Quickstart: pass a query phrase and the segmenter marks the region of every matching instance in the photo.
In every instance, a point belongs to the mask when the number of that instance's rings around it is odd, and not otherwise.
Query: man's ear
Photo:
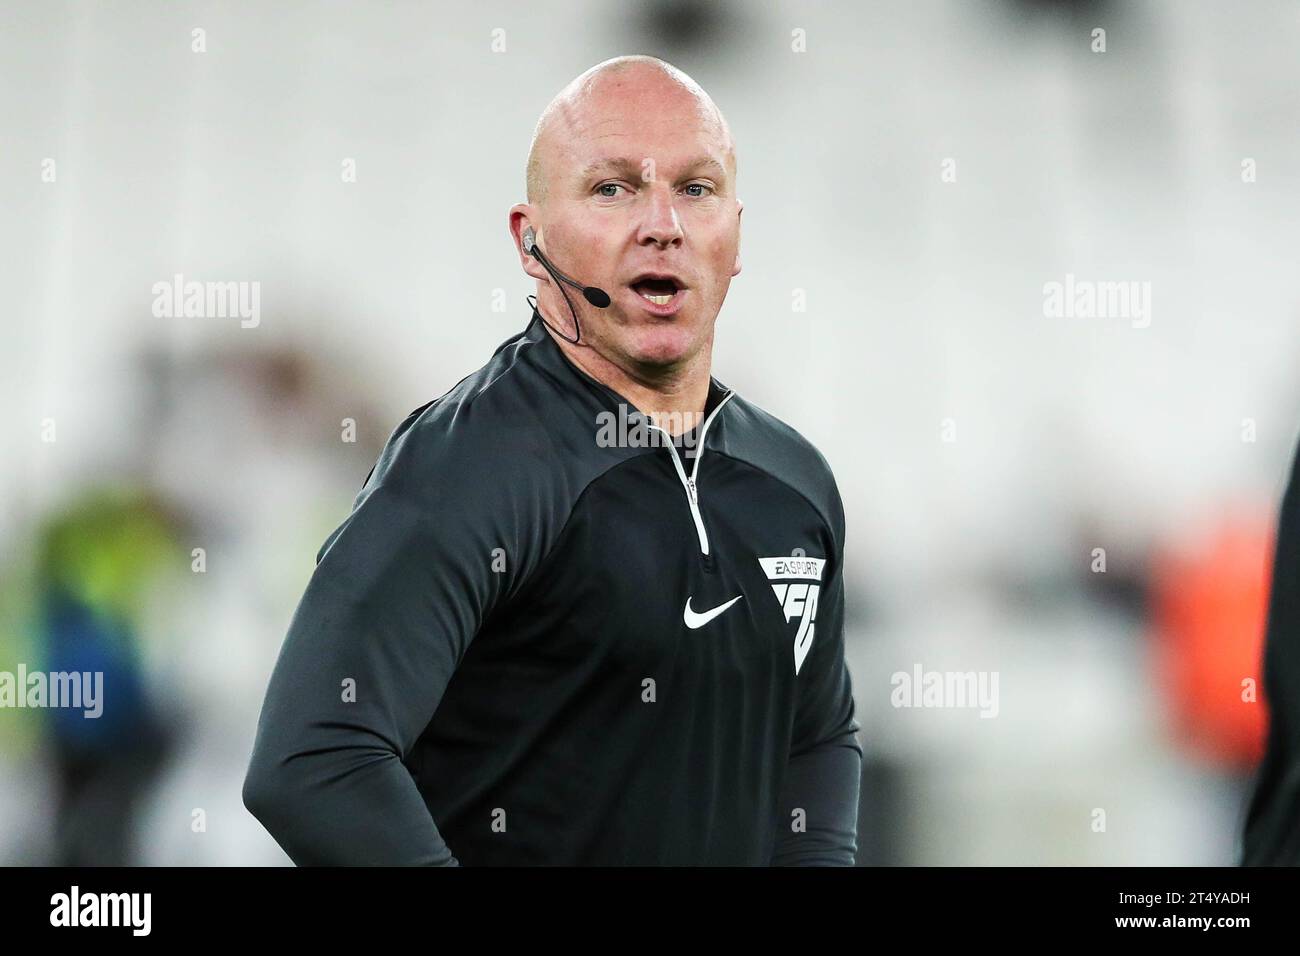
[[[512,207],[509,214],[509,229],[516,246],[522,267],[527,274],[536,279],[549,281],[549,276],[536,258],[523,250],[523,231],[531,226],[535,230],[534,241],[541,244],[541,228],[534,218],[536,211],[534,206],[523,202]]]
[[[737,198],[737,246],[735,259],[733,265],[732,277],[738,275],[742,269],[740,251],[740,221],[743,210],[743,202]]]

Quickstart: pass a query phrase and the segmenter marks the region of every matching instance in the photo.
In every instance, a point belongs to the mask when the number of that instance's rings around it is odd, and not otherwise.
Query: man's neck
[[[593,378],[625,398],[640,411],[671,434],[676,435],[693,428],[702,418],[709,394],[712,340],[712,335],[693,359],[681,368],[666,371],[661,375],[626,369],[605,357],[592,346],[571,343],[547,327],[545,331],[572,362]]]

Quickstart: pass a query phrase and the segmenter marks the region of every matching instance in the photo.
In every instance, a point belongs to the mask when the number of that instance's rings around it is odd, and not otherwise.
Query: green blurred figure
[[[55,865],[131,865],[136,862],[132,826],[138,800],[157,776],[173,743],[175,730],[161,718],[151,699],[140,641],[142,613],[151,589],[160,583],[160,573],[177,560],[176,523],[145,493],[98,491],[51,518],[38,532],[34,591],[40,667],[49,672],[102,673],[102,713],[93,719],[76,707],[52,707],[44,711],[46,736],[56,775]]]

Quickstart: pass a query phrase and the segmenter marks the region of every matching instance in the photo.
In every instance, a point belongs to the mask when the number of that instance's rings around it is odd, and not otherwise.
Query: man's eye
[[[714,188],[709,185],[704,183],[693,183],[687,185],[686,189],[698,188],[712,192]],[[706,194],[700,193],[691,195],[695,198],[699,198]]]
[[[617,183],[604,183],[597,187],[598,192],[608,189],[620,189],[624,187]],[[601,192],[600,194],[606,198],[612,198],[617,194]]]

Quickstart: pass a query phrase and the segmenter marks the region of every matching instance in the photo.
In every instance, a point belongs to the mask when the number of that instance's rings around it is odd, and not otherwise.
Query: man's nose
[[[672,244],[680,244],[684,236],[674,202],[671,188],[666,183],[656,183],[646,193],[648,198],[638,237],[640,243],[653,242],[661,246]]]

